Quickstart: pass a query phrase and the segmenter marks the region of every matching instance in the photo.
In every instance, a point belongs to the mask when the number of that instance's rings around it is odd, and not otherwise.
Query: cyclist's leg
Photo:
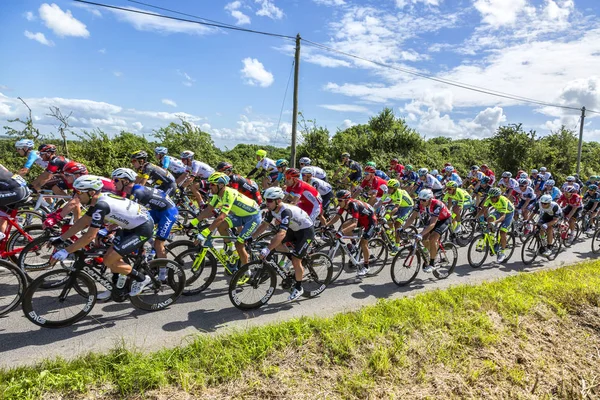
[[[498,222],[501,222],[500,229],[500,237],[501,245],[502,249],[506,249],[507,245],[507,233],[510,226],[514,217],[514,212],[511,213],[505,214],[504,214],[498,218]]]
[[[366,226],[364,226],[364,231],[359,244],[360,244],[361,250],[362,251],[364,267],[368,270],[369,266],[370,252],[369,254],[368,242],[375,234],[376,225],[377,225],[375,218],[371,218]]]
[[[157,225],[157,232],[155,237],[154,246],[157,258],[166,258],[165,243],[171,232],[173,226],[177,220],[178,212],[177,208],[171,208],[159,213],[150,211],[152,217]]]
[[[8,206],[15,204],[26,199],[30,194],[30,190],[26,187],[20,187],[10,190],[0,191],[0,209],[4,210]],[[5,237],[5,232],[8,226],[8,221],[3,218],[0,221],[0,241]]]

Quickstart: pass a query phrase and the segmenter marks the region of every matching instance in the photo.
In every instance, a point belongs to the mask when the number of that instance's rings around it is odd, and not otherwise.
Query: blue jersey
[[[549,194],[552,196],[552,200],[555,201],[562,195],[562,192],[555,186],[554,186]]]
[[[47,168],[48,163],[42,160],[37,151],[33,150],[30,150],[26,161],[24,165],[24,168],[31,169],[31,167],[35,164],[36,164],[45,169]]]
[[[376,170],[375,175],[376,176],[381,178],[387,181],[390,179],[387,174],[380,170]]]

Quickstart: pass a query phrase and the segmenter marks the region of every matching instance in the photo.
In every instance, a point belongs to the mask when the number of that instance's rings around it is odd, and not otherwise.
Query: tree
[[[521,168],[531,168],[531,163],[529,157],[535,144],[536,131],[532,130],[528,132],[523,131],[522,124],[511,124],[499,127],[496,133],[491,140],[491,145],[492,153],[495,158],[495,164],[502,171],[515,171]]]
[[[24,125],[23,130],[17,130],[10,126],[3,126],[8,136],[13,136],[20,139],[23,138],[32,139],[35,141],[42,137],[39,129],[34,126],[32,118],[32,110],[28,105],[21,97],[17,97],[25,106],[28,110],[28,115],[27,119],[23,120],[19,118],[11,119],[6,120],[11,123],[15,123],[16,122]]]
[[[69,158],[69,153],[66,134],[69,133],[73,133],[73,131],[69,128],[70,124],[69,123],[69,119],[73,113],[71,112],[67,115],[62,114],[59,108],[54,106],[50,106],[50,113],[45,115],[53,117],[59,121],[59,125],[57,128],[60,135],[62,139],[63,149],[63,154]]]

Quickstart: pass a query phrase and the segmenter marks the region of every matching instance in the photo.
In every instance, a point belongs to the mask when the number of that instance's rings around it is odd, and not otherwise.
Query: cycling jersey
[[[490,169],[489,168],[484,171],[482,169],[482,171],[486,176],[490,178],[490,180],[489,184],[492,185],[494,184],[496,178],[494,172]]]
[[[550,172],[543,172],[545,173],[540,173],[538,174],[542,181],[544,181],[544,182],[550,179],[551,179],[552,175]]]
[[[9,171],[5,169],[0,169],[0,190],[9,190],[27,186],[27,183],[24,178],[17,174],[13,174]]]
[[[368,204],[358,200],[354,199],[348,199],[346,209],[339,207],[338,211],[338,215],[342,215],[344,211],[354,219],[358,220],[358,225],[367,228],[372,225],[376,222],[376,218],[374,209]]]
[[[426,208],[423,202],[419,202],[415,204],[413,211],[417,211],[421,214],[426,213],[431,217],[437,217],[439,221],[444,221],[451,218],[451,213],[444,203],[441,201],[436,199],[432,199],[430,205]]]
[[[564,192],[559,199],[557,201],[558,204],[564,207],[568,205],[577,208],[582,207],[582,200],[580,195],[576,193],[572,193],[568,199],[565,194]]]
[[[265,157],[257,163],[255,168],[258,169],[262,169],[270,174],[271,173],[277,172],[277,169],[275,161],[269,158]]]
[[[16,174],[14,175],[3,167],[0,170],[0,206],[3,207],[18,203],[28,198],[30,194],[30,190],[27,187],[27,183],[21,176]]]
[[[484,186],[484,185],[480,183],[474,188],[473,193],[473,194],[477,194],[486,195],[489,191],[491,188],[491,186],[490,185]]]
[[[590,195],[589,191],[586,191],[586,192],[583,197],[583,201],[596,202],[600,202],[600,191],[594,191],[592,195]]]
[[[405,171],[402,176],[401,179],[406,183],[414,184],[415,182],[416,184],[419,179],[418,175],[416,172],[412,171]]]
[[[487,207],[492,207],[499,213],[504,214],[508,214],[514,212],[515,207],[511,201],[507,197],[500,195],[497,202],[492,202],[492,198],[489,196],[482,206]]]
[[[213,195],[209,204],[214,208],[218,208],[219,206],[222,213],[235,215],[241,217],[251,216],[259,213],[259,206],[255,201],[243,195],[236,190],[230,187],[225,187],[222,195]]]
[[[317,178],[321,180],[325,180],[327,178],[326,173],[324,170],[318,167],[313,166],[311,167],[313,170],[313,177]]]
[[[451,194],[448,192],[444,195],[443,200],[446,203],[450,200],[456,201],[458,205],[463,206],[467,203],[471,203],[472,201],[471,195],[465,190],[461,188],[456,188],[455,193]]]
[[[393,176],[394,174],[399,177],[403,176],[404,170],[404,166],[400,164],[395,164],[397,165],[391,166],[389,167],[389,171]]]
[[[215,172],[214,169],[207,164],[196,160],[192,160],[192,165],[186,167],[186,171],[188,171],[191,176],[198,177],[202,179],[208,179],[209,176]]]
[[[147,163],[138,170],[138,177],[145,179],[151,179],[154,183],[156,185],[160,186],[164,184],[170,184],[175,182],[175,179],[172,174],[168,171],[151,163]]]
[[[375,172],[375,176],[380,178],[386,181],[388,181],[390,179],[389,176],[382,171],[380,170],[376,170]]]
[[[530,180],[534,188],[537,188],[542,182],[542,176],[538,174],[533,174],[530,176]]]
[[[547,187],[544,191],[544,192],[551,195],[552,196],[552,200],[555,201],[559,199],[562,195],[562,192],[555,186],[554,185],[550,191],[549,192]]]
[[[350,173],[348,177],[351,181],[353,181],[357,182],[361,180],[362,176],[362,169],[361,165],[357,162],[353,160],[348,160],[347,164],[344,165],[350,170]]]
[[[518,181],[513,178],[501,178],[498,182],[498,186],[513,190],[518,187]]]
[[[536,212],[540,211],[540,215],[543,217],[544,216],[548,216],[553,218],[560,217],[562,214],[562,210],[561,208],[556,202],[552,201],[549,208],[545,209],[540,207],[540,203],[536,201],[535,207],[534,205],[533,211]]]
[[[306,212],[298,207],[293,205],[282,203],[279,212],[271,211],[267,212],[263,219],[270,224],[275,219],[279,224],[279,230],[287,230],[300,231],[298,230],[309,228],[313,226],[313,222]]]
[[[161,167],[166,170],[170,171],[174,174],[180,175],[186,171],[186,167],[181,160],[171,156],[166,155],[162,159]]]
[[[403,208],[410,207],[414,207],[414,202],[410,195],[405,190],[401,189],[396,189],[395,193],[387,193],[383,195],[381,199],[385,204],[390,202],[396,206]]]
[[[474,171],[470,171],[468,175],[467,174],[467,179],[471,180],[472,182],[477,181],[481,181],[485,175],[484,173],[478,170]]]
[[[514,189],[516,193],[520,195],[522,199],[528,200],[532,200],[536,199],[536,196],[534,190],[532,186],[528,186],[524,189],[523,189],[519,186]]]
[[[313,220],[314,221],[321,212],[322,204],[322,199],[318,191],[310,184],[300,180],[299,180],[292,186],[286,186],[286,193],[287,193],[294,197],[301,197],[297,205],[297,206],[306,211]]]
[[[377,191],[376,196],[377,198],[381,198],[384,194],[388,192],[387,181],[377,176],[373,176],[370,180],[365,179],[362,181],[360,186],[363,188],[367,188],[370,191]]]
[[[451,181],[456,182],[458,186],[462,186],[462,178],[455,172],[453,172],[449,175],[445,175],[443,180],[446,182]]]
[[[24,165],[24,168],[30,169],[34,164],[36,164],[45,169],[47,168],[48,164],[48,162],[44,161],[39,155],[37,151],[33,150],[30,150],[28,154],[27,159]]]
[[[238,174],[232,174],[230,177],[229,186],[237,190],[244,195],[256,201],[259,206],[262,202],[262,198],[257,184],[251,180],[243,177]]]
[[[429,189],[435,190],[439,190],[443,189],[442,183],[432,175],[430,174],[425,174],[425,179],[421,179],[422,177],[419,178],[419,184],[423,187]]]
[[[53,174],[60,173],[61,173],[64,167],[70,160],[62,156],[55,156],[49,161],[45,170]]]
[[[165,193],[158,189],[146,187],[137,184],[133,186],[132,191],[128,198],[135,201],[152,210],[160,211],[164,211],[170,208],[176,208],[175,203]]]
[[[313,177],[312,176],[309,183],[316,188],[320,195],[323,196],[332,192],[332,186],[328,183],[320,179]]]
[[[115,224],[126,230],[131,230],[152,220],[145,207],[131,200],[112,194],[103,193],[99,197],[95,205],[89,209],[86,215],[92,218],[90,227],[101,228],[105,223]]]
[[[561,188],[562,192],[565,192],[568,187],[575,187],[577,193],[578,192],[579,192],[581,188],[579,184],[576,183],[570,184],[567,182],[565,182]]]

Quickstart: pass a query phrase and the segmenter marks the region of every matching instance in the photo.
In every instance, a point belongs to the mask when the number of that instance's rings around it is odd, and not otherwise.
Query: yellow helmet
[[[390,188],[398,188],[400,186],[400,182],[398,180],[394,179],[390,179],[389,181],[388,179],[387,186]]]
[[[266,157],[267,153],[265,150],[261,149],[259,149],[258,151],[257,149],[256,155],[261,157],[262,158]]]
[[[222,184],[227,185],[229,182],[229,177],[225,174],[221,172],[215,172],[209,176],[208,181],[209,183],[214,184]]]

